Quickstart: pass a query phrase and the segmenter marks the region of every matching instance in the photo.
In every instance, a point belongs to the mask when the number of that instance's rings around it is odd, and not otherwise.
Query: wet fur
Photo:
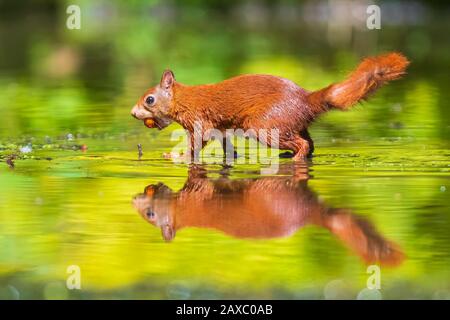
[[[214,129],[224,130],[231,129],[255,130],[264,129],[279,129],[279,149],[294,151],[295,159],[300,159],[312,154],[314,147],[313,142],[307,130],[308,126],[319,116],[328,110],[335,109],[345,110],[367,97],[388,81],[397,79],[403,75],[409,62],[404,56],[398,53],[390,53],[385,55],[367,58],[343,81],[317,91],[309,92],[287,79],[269,75],[244,75],[235,77],[216,84],[189,86],[176,82],[171,71],[166,71],[163,75],[160,86],[148,90],[142,97],[136,106],[143,105],[147,96],[162,88],[167,88],[162,98],[165,102],[161,102],[152,112],[152,116],[157,120],[162,119],[169,119],[179,123],[193,135],[195,121],[201,122],[203,130]],[[269,134],[267,138],[260,136],[256,138],[261,142],[271,146],[271,138]],[[135,106],[133,115],[138,118],[135,112],[140,109]]]

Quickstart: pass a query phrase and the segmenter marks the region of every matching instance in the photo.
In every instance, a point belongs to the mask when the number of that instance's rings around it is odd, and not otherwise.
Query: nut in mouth
[[[149,128],[157,128],[160,130],[162,130],[173,122],[173,120],[168,117],[148,117],[143,120],[146,127],[147,126]]]
[[[147,118],[143,120],[144,124],[149,128],[153,128],[158,127],[158,129],[161,129],[157,122],[152,118]]]

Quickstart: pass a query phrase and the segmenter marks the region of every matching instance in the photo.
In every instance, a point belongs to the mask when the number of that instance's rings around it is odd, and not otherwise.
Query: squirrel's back
[[[252,74],[234,77],[215,84],[188,86],[178,84],[175,90],[175,101],[180,102],[176,105],[183,105],[186,109],[195,110],[197,115],[201,115],[202,118],[210,120],[214,123],[216,128],[221,128],[223,123],[243,124],[246,120],[253,119],[268,120],[280,117],[286,117],[298,113],[301,102],[306,100],[308,92],[300,87],[290,80],[272,75]]]

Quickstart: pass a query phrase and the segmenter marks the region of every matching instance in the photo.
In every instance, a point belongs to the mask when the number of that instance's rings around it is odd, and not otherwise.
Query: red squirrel
[[[387,54],[366,58],[359,65],[344,81],[335,83],[316,91],[307,91],[288,79],[270,75],[242,75],[214,84],[188,86],[175,81],[174,73],[169,70],[164,71],[160,84],[148,89],[132,109],[131,114],[151,128],[156,127],[161,130],[174,121],[178,123],[190,133],[191,142],[190,147],[193,155],[206,145],[207,141],[203,141],[201,146],[194,144],[194,123],[201,122],[202,130],[217,129],[225,132],[226,129],[234,129],[253,130],[257,132],[261,129],[279,129],[279,149],[292,151],[295,161],[312,155],[314,145],[307,128],[320,114],[333,109],[346,110],[367,97],[387,82],[401,77],[409,64],[408,58],[399,53],[393,52]],[[271,139],[270,135],[256,137],[260,142],[271,146]],[[225,138],[223,144],[225,150]]]
[[[160,229],[163,237],[167,241],[173,240],[179,230],[192,227],[218,230],[233,237],[245,239],[267,239],[289,237],[305,226],[312,225],[327,229],[368,264],[378,263],[389,266],[399,265],[404,259],[404,255],[399,246],[383,237],[368,220],[352,213],[349,209],[328,207],[307,185],[309,174],[303,169],[290,166],[281,166],[280,173],[287,171],[288,176],[279,176],[254,179],[230,179],[226,173],[217,179],[207,178],[207,172],[198,167],[191,168],[188,172],[188,178],[183,188],[179,192],[174,192],[162,183],[147,186],[144,191],[133,199],[134,207],[144,219]]]

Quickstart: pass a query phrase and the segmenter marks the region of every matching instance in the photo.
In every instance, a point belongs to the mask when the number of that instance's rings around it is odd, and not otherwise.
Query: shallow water
[[[66,10],[36,14],[24,24],[25,12],[10,14],[17,19],[0,22],[0,43],[7,48],[0,63],[0,298],[12,299],[137,298],[161,299],[238,298],[333,299],[338,298],[429,299],[450,299],[450,172],[448,86],[448,47],[441,38],[447,19],[433,19],[435,28],[390,26],[378,34],[357,30],[353,46],[325,44],[327,27],[296,25],[248,27],[224,17],[209,20],[207,33],[202,9],[185,7],[186,18],[170,28],[156,17],[144,15],[145,10],[129,10],[111,1],[112,16],[89,16],[78,34],[55,27]],[[178,81],[191,84],[215,82],[240,73],[268,73],[284,76],[309,89],[317,89],[337,80],[357,64],[360,56],[388,50],[400,50],[413,60],[408,76],[382,89],[372,99],[350,111],[328,113],[312,126],[311,133],[317,147],[313,159],[295,166],[291,159],[280,160],[278,173],[261,175],[263,165],[244,163],[225,168],[220,164],[206,164],[190,170],[185,164],[175,164],[161,156],[178,143],[169,139],[177,124],[160,131],[148,129],[130,116],[130,108],[147,87],[157,82],[164,66],[172,66]],[[81,290],[66,290],[67,268],[74,265],[81,269]],[[380,292],[367,291],[368,265],[380,265]],[[138,160],[137,144],[143,144],[143,157]]]
[[[0,186],[2,297],[41,298],[232,298],[355,298],[366,286],[368,264],[380,265],[383,298],[449,297],[449,253],[448,152],[439,143],[431,148],[415,142],[388,141],[369,144],[349,141],[319,146],[315,157],[306,165],[294,168],[290,159],[283,159],[277,176],[261,176],[258,165],[243,165],[225,169],[217,164],[188,171],[187,167],[161,158],[163,147],[146,152],[141,160],[137,160],[137,152],[123,147],[136,145],[136,137],[127,137],[119,143],[106,140],[82,140],[115,152],[87,151],[34,150],[34,157],[48,156],[53,159],[31,159],[15,160],[15,170],[2,165],[2,182]],[[166,216],[177,230],[171,242],[164,242],[161,230],[142,218],[132,205],[132,199],[149,185],[162,183],[171,193],[153,196],[158,202],[153,209],[160,224]],[[82,291],[65,290],[66,267],[77,264],[82,270]],[[426,157],[416,154],[418,149],[428,150]],[[61,141],[67,145],[78,141]],[[397,157],[389,153],[393,148]]]

